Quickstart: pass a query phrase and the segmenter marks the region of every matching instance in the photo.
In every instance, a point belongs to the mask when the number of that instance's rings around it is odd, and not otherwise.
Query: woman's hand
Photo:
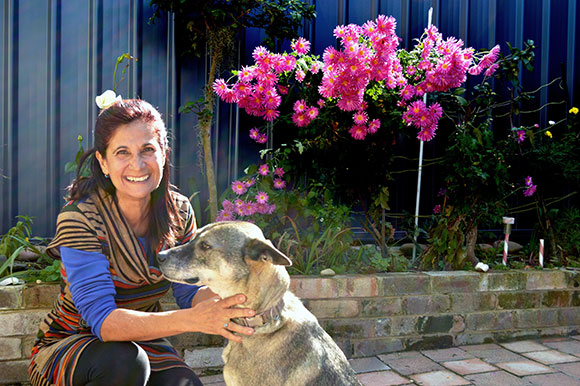
[[[235,332],[245,335],[252,335],[254,331],[252,328],[244,327],[232,322],[231,319],[243,317],[250,317],[255,315],[255,311],[247,308],[235,308],[234,306],[243,304],[246,300],[246,296],[242,294],[238,294],[224,299],[221,299],[208,289],[209,292],[205,291],[200,294],[195,295],[191,310],[192,318],[191,322],[194,323],[197,331],[208,334],[221,335],[228,339],[240,343],[243,338],[232,333]],[[195,299],[198,295],[202,295],[196,303]],[[203,289],[202,287],[198,292]]]
[[[207,286],[203,286],[198,289],[198,290],[193,298],[191,307],[193,307],[197,305],[197,304],[207,300],[212,299],[220,300],[222,298],[214,292],[208,287]]]

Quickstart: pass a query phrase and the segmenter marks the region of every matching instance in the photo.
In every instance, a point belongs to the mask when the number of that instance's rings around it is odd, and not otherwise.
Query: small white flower
[[[104,109],[110,106],[114,103],[122,100],[122,99],[121,95],[116,95],[114,91],[110,90],[106,90],[105,92],[95,98],[95,101],[97,105],[100,109]]]
[[[475,266],[475,270],[478,271],[487,272],[489,270],[489,266],[486,264],[480,262]]]
[[[555,121],[551,120],[549,120],[548,123],[550,125],[554,125],[555,123]]]

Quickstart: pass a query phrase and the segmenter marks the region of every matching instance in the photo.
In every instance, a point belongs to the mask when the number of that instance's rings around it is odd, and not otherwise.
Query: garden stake
[[[423,165],[423,157],[424,141],[420,140],[419,160],[418,171],[417,186],[416,201],[414,222],[415,226],[415,232],[413,247],[412,257],[412,261],[415,262],[417,251],[417,235],[419,215],[420,192],[421,186],[421,181]],[[427,28],[430,28],[432,24],[432,19],[433,7],[430,7],[428,13],[428,24]],[[426,103],[427,99],[427,94],[423,94],[423,102]]]
[[[543,258],[544,252],[544,239],[540,239],[539,242],[540,242],[539,249],[539,263],[542,268],[544,267],[544,261],[543,263],[544,256]]]
[[[512,224],[516,223],[515,222],[515,219],[510,217],[503,217],[502,221],[504,225],[505,240],[504,241],[503,261],[503,265],[506,266],[507,264],[507,259],[509,243],[509,236],[511,232]]]

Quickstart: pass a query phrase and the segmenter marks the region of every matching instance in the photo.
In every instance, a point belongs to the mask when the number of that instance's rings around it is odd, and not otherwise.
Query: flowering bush
[[[392,178],[390,173],[397,136],[405,125],[415,127],[419,139],[427,141],[434,137],[443,111],[438,102],[429,102],[426,97],[461,86],[469,73],[491,75],[498,66],[493,65],[500,49],[496,46],[490,52],[477,54],[474,49],[464,47],[462,41],[454,38],[444,39],[435,26],[428,28],[410,52],[399,48],[399,39],[395,33],[396,23],[394,17],[381,16],[362,25],[337,26],[333,32],[339,43],[338,48],[328,47],[321,57],[310,54],[310,43],[302,38],[292,41],[292,53],[273,53],[262,47],[255,48],[252,56],[255,63],[234,72],[231,80],[217,79],[213,86],[216,93],[224,102],[235,103],[250,115],[273,123],[279,146],[261,154],[276,158],[277,166],[283,166],[294,181],[293,186],[308,189],[309,184],[321,184],[332,191],[336,197],[351,201],[376,202]],[[250,137],[260,144],[266,143],[265,128],[251,128]],[[287,181],[278,180],[277,186],[281,187]]]
[[[336,26],[334,33],[341,49],[329,47],[324,51],[322,63],[315,55],[308,55],[310,43],[301,37],[290,44],[294,52],[279,54],[270,52],[263,47],[257,47],[253,53],[254,65],[245,67],[234,73],[236,79],[231,85],[223,79],[215,80],[214,90],[221,99],[230,103],[236,103],[249,114],[271,121],[279,119],[283,94],[288,98],[296,98],[293,106],[292,121],[296,127],[307,127],[319,114],[319,109],[335,106],[343,111],[352,112],[352,124],[348,130],[353,139],[362,140],[369,134],[373,134],[382,126],[378,118],[370,119],[367,110],[369,103],[364,99],[376,86],[390,90],[401,98],[398,105],[406,110],[403,116],[405,122],[419,129],[418,138],[427,141],[432,139],[437,129],[437,124],[442,115],[442,108],[437,102],[429,106],[420,99],[427,93],[443,92],[460,86],[466,79],[467,73],[477,75],[485,70],[485,76],[491,76],[497,68],[495,62],[499,53],[499,45],[484,55],[476,55],[473,48],[463,48],[463,41],[452,38],[444,39],[434,25],[427,29],[412,51],[408,52],[398,48],[399,40],[395,32],[396,22],[394,18],[381,15],[374,21],[369,21],[362,25]],[[318,91],[318,100],[310,102],[288,93],[289,87],[315,87]],[[308,73],[315,75],[322,71],[322,77],[316,82],[304,82]]]

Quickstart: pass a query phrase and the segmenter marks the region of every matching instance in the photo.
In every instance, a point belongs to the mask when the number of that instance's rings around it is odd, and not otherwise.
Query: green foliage
[[[429,240],[430,244],[427,248],[421,255],[421,261],[420,268],[426,270],[452,270],[464,269],[467,262],[468,263],[465,242],[466,224],[467,220],[465,215],[449,215],[453,212],[453,208],[448,208],[448,215],[440,217],[439,222],[429,231]]]
[[[131,63],[131,59],[132,60],[136,62],[139,60],[137,58],[132,56],[128,53],[125,53],[117,57],[114,69],[113,78],[113,86],[112,90],[116,92],[117,87],[121,84],[124,79],[124,76],[127,70]],[[123,68],[121,73],[121,77],[117,83],[116,80],[116,76],[119,64],[123,63],[126,59],[127,61],[126,65]]]
[[[251,27],[264,29],[267,37],[264,42],[270,49],[274,49],[275,44],[284,40],[296,37],[299,29],[303,24],[305,20],[312,20],[316,15],[314,6],[300,0],[163,0],[152,0],[150,3],[155,9],[151,22],[160,17],[163,12],[173,12],[187,47],[185,51],[194,53],[198,56],[205,51],[205,43],[216,44],[220,41],[209,42],[211,33],[223,29],[234,31],[240,31],[245,28]]]
[[[78,135],[77,139],[78,143],[78,149],[74,161],[70,161],[65,164],[65,174],[73,173],[75,177],[80,166],[80,161],[85,151],[82,145],[83,139],[82,135]],[[89,166],[86,161],[82,167],[82,170],[80,174],[81,177],[90,177],[90,170]]]
[[[554,222],[555,235],[558,248],[562,251],[567,261],[576,265],[580,264],[580,209],[576,207],[561,211]]]
[[[338,227],[328,227],[318,234],[313,233],[311,229],[306,231],[298,228],[298,224],[288,217],[288,221],[291,223],[294,234],[284,233],[280,238],[278,242],[278,248],[292,258],[293,264],[289,269],[290,273],[307,275],[317,273],[326,268],[332,268],[337,271],[342,271],[343,257],[350,247],[352,240],[351,230]]]
[[[32,236],[32,227],[33,221],[31,217],[25,216],[16,216],[20,220],[0,238],[0,277],[18,277],[30,282],[38,280],[47,281],[57,281],[60,277],[60,261],[55,261],[45,253],[45,247],[48,243],[45,239]],[[25,251],[30,252],[37,256],[36,261],[32,262],[24,263],[17,261],[20,254]]]

